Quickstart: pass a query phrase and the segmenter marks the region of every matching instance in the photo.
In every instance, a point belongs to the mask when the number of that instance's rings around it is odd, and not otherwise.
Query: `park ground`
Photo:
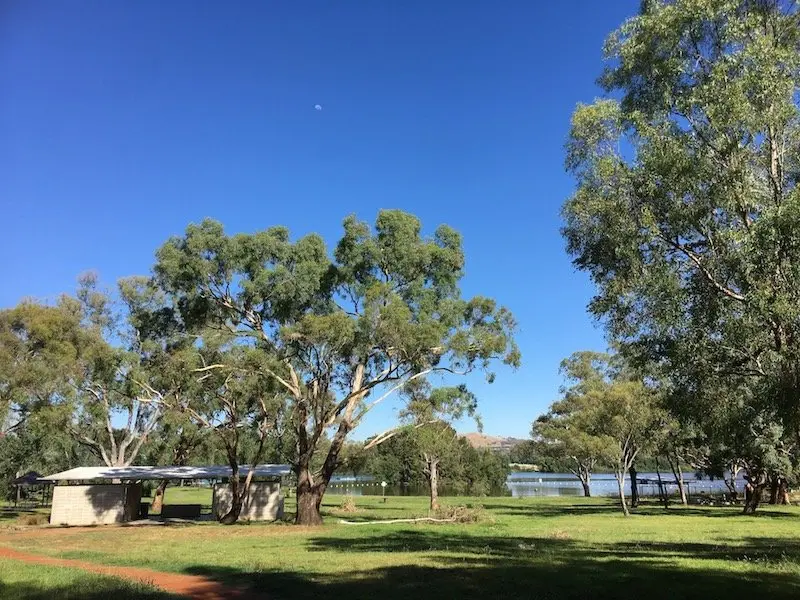
[[[23,526],[11,510],[0,524],[0,550],[90,563],[117,575],[132,567],[172,577],[189,576],[206,580],[242,598],[388,599],[501,598],[699,599],[768,597],[775,600],[800,598],[800,507],[766,507],[754,516],[743,516],[738,507],[672,506],[669,510],[647,503],[628,519],[622,516],[612,498],[445,498],[452,505],[483,505],[481,522],[468,524],[368,524],[376,520],[426,515],[426,498],[358,497],[355,512],[341,511],[342,496],[327,495],[324,504],[325,526],[304,529],[285,523],[224,526],[215,523],[83,528],[50,528]],[[148,583],[134,582],[78,569],[36,564],[15,559],[0,559],[0,599],[28,599],[63,598],[76,600],[174,598]],[[172,490],[166,501],[197,501],[198,490]],[[361,526],[341,524],[340,519],[364,522]]]

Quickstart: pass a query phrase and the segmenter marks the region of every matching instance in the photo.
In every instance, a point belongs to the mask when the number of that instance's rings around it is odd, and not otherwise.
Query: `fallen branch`
[[[447,522],[451,523],[457,520],[454,518],[441,519],[429,517],[424,517],[422,518],[396,519],[390,520],[364,521],[354,521],[340,520],[339,523],[347,525],[358,525],[381,524],[405,523],[424,522],[440,522],[444,523]]]

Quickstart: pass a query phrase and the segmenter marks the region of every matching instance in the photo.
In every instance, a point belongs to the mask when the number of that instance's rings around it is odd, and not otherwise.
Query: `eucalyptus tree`
[[[588,351],[581,351],[562,361],[560,369],[567,382],[561,389],[562,398],[552,403],[547,413],[539,417],[532,425],[531,436],[538,444],[539,450],[548,455],[567,459],[567,468],[581,483],[585,497],[590,497],[591,477],[595,467],[602,461],[609,439],[596,433],[596,427],[589,420],[593,415],[588,392],[599,387],[604,387],[610,374],[607,355]]]
[[[134,341],[135,333],[124,307],[117,311],[112,296],[98,289],[95,275],[88,275],[81,278],[77,296],[62,295],[54,306],[26,300],[16,307],[0,312],[0,391],[6,411],[14,411],[14,422],[20,423],[33,411],[47,410],[50,422],[57,423],[108,466],[129,466],[136,457],[163,415],[163,393],[154,394],[142,365],[142,357]]]
[[[371,448],[404,429],[410,432],[414,438],[423,466],[430,493],[430,511],[439,510],[439,469],[442,461],[458,453],[461,440],[450,423],[464,417],[474,418],[480,430],[482,425],[477,414],[477,397],[463,385],[453,387],[433,387],[424,379],[416,379],[407,384],[403,392],[408,400],[400,416],[403,425],[387,433],[380,434],[367,443],[365,448]]]
[[[365,442],[355,442],[351,441],[346,443],[343,447],[340,453],[340,463],[343,470],[356,478],[366,473],[370,460],[370,454],[365,448]]]
[[[291,242],[287,228],[275,227],[253,234],[225,235],[221,224],[208,220],[188,227],[184,236],[169,239],[158,251],[154,272],[157,284],[174,299],[184,325],[204,343],[209,330],[227,332],[262,353],[258,371],[281,387],[289,407],[289,426],[297,443],[293,468],[297,477],[297,524],[320,524],[319,507],[348,435],[374,407],[412,380],[434,373],[462,374],[477,369],[487,370],[495,359],[516,366],[520,356],[511,334],[515,326],[511,313],[488,297],[461,298],[459,284],[465,263],[459,233],[441,225],[430,239],[422,236],[418,218],[399,211],[381,211],[373,228],[351,216],[344,221],[344,232],[331,257],[321,237],[311,234]],[[330,444],[319,469],[311,468],[321,441],[329,434]]]
[[[629,514],[625,491],[625,480],[630,472],[632,490],[635,498],[635,462],[641,451],[650,446],[659,423],[660,411],[655,390],[648,386],[641,375],[627,365],[620,356],[581,350],[562,362],[562,369],[568,382],[562,389],[562,399],[554,403],[546,416],[534,424],[534,432],[556,452],[574,452],[577,468],[573,471],[581,480],[587,493],[589,484],[588,467],[599,463],[612,468],[617,481],[621,509],[625,515]]]
[[[23,426],[25,422],[35,411],[50,404],[56,399],[64,396],[66,382],[53,377],[54,371],[75,372],[75,348],[82,345],[83,333],[80,326],[80,313],[69,309],[63,299],[58,306],[48,306],[31,301],[24,301],[13,308],[0,311],[0,433],[7,434]]]
[[[680,432],[676,432],[678,439],[695,438],[688,446],[699,445],[701,460],[687,453],[685,462],[692,465],[695,469],[716,477],[723,477],[731,494],[737,496],[736,479],[738,473],[744,469],[747,483],[744,508],[745,512],[755,512],[764,492],[771,484],[793,479],[797,470],[798,450],[796,433],[786,430],[787,419],[774,404],[774,398],[767,395],[758,379],[732,375],[724,379],[716,378],[699,379],[703,385],[694,384],[694,377],[689,378],[685,389],[668,395],[668,406],[671,413],[682,423]]]
[[[609,442],[604,445],[604,461],[613,468],[618,485],[620,503],[623,513],[627,516],[629,512],[625,494],[625,478],[630,472],[632,492],[635,488],[635,461],[642,449],[648,446],[658,422],[658,414],[653,394],[642,382],[635,379],[617,379],[601,389],[594,389],[587,393],[587,400],[591,405],[592,419],[595,425],[594,434],[605,438]]]
[[[179,405],[204,430],[212,432],[222,446],[232,473],[229,479],[232,497],[231,509],[219,519],[224,524],[231,524],[237,521],[251,488],[255,470],[250,469],[242,482],[240,474],[240,464],[256,465],[261,463],[269,444],[270,439],[279,428],[278,423],[283,411],[283,389],[277,388],[274,380],[260,372],[259,368],[263,357],[259,350],[231,343],[230,335],[224,335],[221,343],[211,345],[208,340],[213,336],[206,335],[199,355],[203,365],[191,371],[203,373],[201,377],[190,380],[195,384],[182,390],[182,399]],[[252,437],[255,443],[248,444]]]
[[[215,464],[212,458],[214,446],[213,432],[201,426],[184,410],[171,410],[166,412],[150,441],[139,455],[140,461],[144,464],[185,466],[192,464]],[[153,513],[160,512],[169,480],[162,480],[154,490],[150,508]]]
[[[693,396],[702,396],[704,387],[724,388],[753,402],[743,416],[749,420],[754,451],[765,431],[764,417],[788,437],[779,452],[796,445],[800,414],[800,246],[796,232],[800,217],[800,15],[796,2],[785,0],[666,0],[644,1],[641,14],[625,23],[606,43],[608,67],[600,80],[612,96],[576,108],[567,149],[567,167],[577,180],[577,190],[564,206],[565,235],[576,265],[590,273],[599,291],[589,309],[607,322],[611,334],[647,360],[656,362]],[[705,414],[698,402],[695,420],[702,422]],[[765,469],[762,459],[754,459],[750,468]],[[763,470],[750,475],[763,479]]]
[[[702,471],[706,465],[702,463],[695,458],[693,439],[689,430],[666,412],[662,417],[658,433],[657,452],[665,457],[675,480],[680,500],[683,505],[688,505],[688,496],[683,471],[683,465],[690,464],[698,471]]]

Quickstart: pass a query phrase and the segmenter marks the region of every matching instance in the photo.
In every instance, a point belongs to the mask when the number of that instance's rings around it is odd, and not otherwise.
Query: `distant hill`
[[[514,447],[526,440],[516,438],[495,436],[486,435],[481,433],[474,432],[462,435],[474,448],[488,448],[495,451],[507,453]]]

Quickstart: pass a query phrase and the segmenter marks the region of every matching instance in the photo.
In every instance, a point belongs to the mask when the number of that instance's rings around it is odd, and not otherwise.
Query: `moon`
[[[318,104],[315,104],[314,107],[315,110],[318,111],[322,111],[323,108],[322,105]]]

